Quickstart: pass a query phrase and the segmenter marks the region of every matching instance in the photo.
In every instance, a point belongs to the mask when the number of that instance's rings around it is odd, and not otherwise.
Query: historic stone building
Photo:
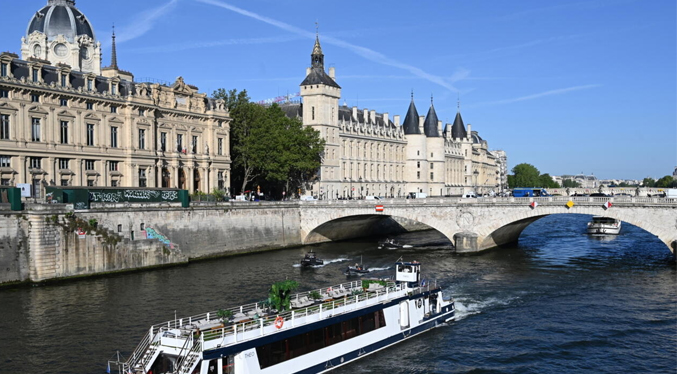
[[[166,187],[205,191],[229,186],[230,173],[229,140],[229,116],[223,101],[210,98],[179,78],[171,85],[136,82],[132,73],[118,69],[114,33],[110,67],[101,68],[101,47],[87,18],[76,8],[74,0],[49,0],[47,5],[34,15],[21,42],[21,56],[7,52],[0,54],[0,185],[31,184],[33,195],[40,198],[46,185],[144,187]]]
[[[311,66],[307,69],[305,79],[300,83],[302,103],[286,103],[281,105],[288,116],[300,118],[305,126],[312,126],[327,141],[319,177],[305,193],[323,198],[358,198],[370,195],[400,197],[415,193],[423,193],[429,196],[442,196],[459,195],[472,190],[482,193],[498,192],[506,172],[507,157],[504,152],[498,156],[488,150],[488,145],[469,124],[466,129],[459,110],[453,125],[448,124],[444,127],[438,119],[432,101],[426,116],[419,116],[413,98],[402,123],[398,114],[391,118],[388,114],[339,104],[342,88],[336,83],[335,68],[330,68],[328,74],[324,68],[324,56],[317,36],[311,55]]]

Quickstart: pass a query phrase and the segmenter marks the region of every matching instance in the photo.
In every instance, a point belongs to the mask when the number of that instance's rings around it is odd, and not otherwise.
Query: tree
[[[560,187],[558,183],[553,180],[551,176],[547,173],[539,175],[540,186],[539,184],[540,187],[549,188],[558,188]]]
[[[665,176],[656,181],[656,185],[654,186],[661,188],[668,188],[673,187],[675,181],[672,176],[668,175]]]
[[[276,104],[266,107],[250,102],[245,91],[229,90],[220,89],[214,92],[214,97],[224,99],[232,120],[230,127],[231,139],[231,157],[233,161],[232,175],[231,179],[233,186],[237,183],[241,184],[241,191],[245,191],[250,183],[255,182],[259,185],[264,185],[264,190],[269,191],[281,185],[284,191],[292,191],[302,186],[316,176],[321,163],[321,157],[325,144],[318,131],[308,127],[304,127],[299,120],[287,117],[284,111]]]
[[[643,187],[655,187],[656,181],[652,178],[648,177],[643,179],[642,184]]]
[[[565,179],[562,183],[562,187],[569,188],[574,188],[581,187],[581,184],[579,183],[574,180],[569,179]]]
[[[540,174],[537,168],[532,165],[525,163],[521,163],[512,168],[513,178],[509,178],[509,184],[511,188],[518,187],[540,187],[541,180],[540,179]],[[512,179],[512,184],[510,180],[510,179]]]
[[[293,280],[284,280],[286,281],[275,282],[271,287],[269,291],[269,297],[268,301],[273,309],[277,310],[279,314],[280,313],[286,310],[290,310],[290,300],[291,294],[294,290],[298,288],[299,284]]]

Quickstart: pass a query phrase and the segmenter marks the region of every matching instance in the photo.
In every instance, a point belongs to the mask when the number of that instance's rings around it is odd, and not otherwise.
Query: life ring
[[[284,322],[284,318],[280,316],[278,316],[275,320],[274,325],[277,329],[281,329],[283,326]]]

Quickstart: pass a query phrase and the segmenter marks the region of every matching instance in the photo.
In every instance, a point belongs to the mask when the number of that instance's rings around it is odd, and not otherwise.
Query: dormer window
[[[61,76],[61,87],[67,87],[67,79],[68,75],[66,73],[62,73]]]
[[[111,91],[112,95],[117,95],[117,86],[116,84],[112,84],[111,87]]]
[[[91,79],[87,79],[87,88],[90,92],[92,89],[93,85],[93,81]]]
[[[39,70],[37,68],[33,68],[32,71],[32,81],[36,83],[39,82]]]
[[[4,63],[0,63],[0,76],[5,77],[8,75],[8,64]]]

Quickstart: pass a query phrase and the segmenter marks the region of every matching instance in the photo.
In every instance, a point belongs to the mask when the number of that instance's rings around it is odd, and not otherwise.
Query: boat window
[[[300,334],[292,337],[257,347],[257,355],[261,369],[263,369],[343,341],[375,330],[385,326],[385,319],[383,311],[379,311],[367,313],[361,316],[337,323],[305,333]],[[224,373],[231,373],[226,371],[224,369]]]

